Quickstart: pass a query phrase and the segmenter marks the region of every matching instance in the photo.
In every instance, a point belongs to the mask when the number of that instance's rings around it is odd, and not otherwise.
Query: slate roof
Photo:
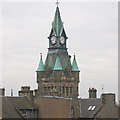
[[[20,114],[19,109],[29,109],[34,108],[35,110],[35,107],[30,103],[26,97],[0,97],[1,101],[0,104],[2,107],[2,118],[22,118],[22,115]]]
[[[56,60],[57,57],[59,57],[60,62],[63,69],[65,69],[69,66],[67,65],[70,65],[69,61],[70,63],[69,56],[67,50],[61,49],[53,49],[49,51],[48,52],[47,57],[45,63],[45,70],[47,70],[49,69],[53,70]]]
[[[63,28],[63,25],[60,14],[59,7],[57,7],[56,10],[53,23],[52,22],[52,27],[56,35],[56,36],[60,36],[62,32]]]
[[[103,107],[102,100],[101,98],[91,98],[89,99],[80,99],[80,103],[81,113],[81,118],[92,118],[96,112],[100,109],[101,109],[102,105]],[[90,108],[90,106],[93,106],[91,108],[94,107],[94,108],[92,111]]]

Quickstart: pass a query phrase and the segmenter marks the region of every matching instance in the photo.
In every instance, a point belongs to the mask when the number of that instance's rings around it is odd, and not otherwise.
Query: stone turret
[[[79,69],[76,61],[75,54],[74,57],[72,65],[72,71],[79,71]]]
[[[42,52],[41,54],[40,61],[38,67],[37,72],[40,71],[44,71],[44,66],[42,58]]]

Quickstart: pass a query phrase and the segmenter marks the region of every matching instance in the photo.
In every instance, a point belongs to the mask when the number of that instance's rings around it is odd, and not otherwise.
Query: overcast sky
[[[89,87],[95,87],[98,91],[98,98],[102,92],[102,83],[104,86],[104,93],[116,93],[117,95],[118,89],[118,30],[117,32],[118,24],[118,13],[117,2],[61,2],[59,6],[62,19],[66,33],[68,37],[67,44],[69,54],[72,55],[72,60],[75,52],[77,61],[80,71],[80,90],[79,88],[80,97],[84,98],[88,97],[88,91]],[[22,85],[31,86],[31,89],[37,89],[36,78],[36,72],[38,65],[41,51],[43,54],[43,60],[45,61],[47,53],[48,43],[47,37],[49,36],[51,28],[51,24],[53,20],[55,12],[56,6],[54,2],[10,2],[1,3],[1,13],[2,19],[1,23],[2,27],[2,34],[1,49],[0,54],[2,55],[2,59],[0,61],[2,61],[2,84],[0,87],[6,88],[6,95],[10,95],[10,90],[13,89],[14,91],[15,96]]]

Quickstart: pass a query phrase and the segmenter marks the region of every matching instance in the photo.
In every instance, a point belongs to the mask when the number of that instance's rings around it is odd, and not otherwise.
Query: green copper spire
[[[59,37],[60,36],[63,29],[63,25],[60,14],[59,7],[57,6],[55,14],[53,23],[52,24],[53,31],[54,31],[56,36]]]
[[[57,56],[55,63],[55,65],[53,69],[54,70],[63,70],[62,65],[61,65],[59,57]]]
[[[79,69],[76,61],[75,54],[74,57],[72,65],[72,71],[79,71]]]
[[[40,62],[39,63],[37,71],[44,71],[44,66],[42,58],[42,53],[41,55]]]

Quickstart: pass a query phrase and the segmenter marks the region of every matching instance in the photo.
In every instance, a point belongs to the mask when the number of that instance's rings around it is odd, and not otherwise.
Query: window
[[[93,110],[97,107],[95,106],[94,106],[90,109]]]
[[[23,109],[22,111],[22,115],[23,117],[27,117],[27,113],[26,110]]]
[[[55,87],[51,86],[51,90],[52,89]]]
[[[65,90],[63,85],[62,90],[62,92],[65,93]]]
[[[61,85],[60,87],[60,92],[61,90]]]
[[[74,113],[73,107],[71,107],[71,115],[75,114]]]
[[[88,109],[88,111],[91,110],[92,106],[89,106]]]
[[[88,111],[92,111],[95,110],[96,106],[89,106],[88,109]]]
[[[70,87],[70,94],[72,94],[72,87]]]
[[[50,90],[50,86],[48,86],[48,90]]]
[[[66,94],[68,97],[68,87],[66,87]]]
[[[44,87],[44,90],[46,90],[46,87]]]

